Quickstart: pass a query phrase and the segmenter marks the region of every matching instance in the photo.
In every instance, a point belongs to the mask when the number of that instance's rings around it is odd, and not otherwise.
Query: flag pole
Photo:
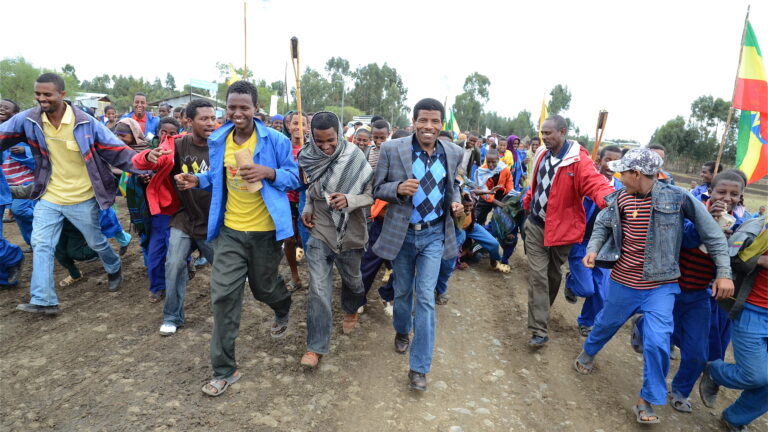
[[[734,110],[733,105],[733,101],[735,98],[739,72],[741,64],[744,43],[750,10],[750,5],[748,5],[741,38],[739,52],[739,61],[738,61],[731,102],[729,109],[724,132],[721,139],[715,165],[713,172],[713,176],[717,174],[725,143],[726,138],[729,132],[732,115]]]
[[[303,148],[304,143],[303,120],[301,101],[300,76],[301,75],[299,59],[299,51],[298,40],[295,36],[290,39],[291,45],[291,52],[292,62],[296,83],[296,92],[297,112],[299,125],[300,143]]]
[[[247,76],[247,19],[246,6],[247,4],[245,0],[243,3],[244,17],[244,59],[243,76],[243,80],[246,80]]]

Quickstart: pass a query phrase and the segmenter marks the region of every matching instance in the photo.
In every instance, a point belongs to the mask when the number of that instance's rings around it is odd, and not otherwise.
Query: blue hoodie
[[[298,168],[293,159],[291,144],[288,138],[276,130],[266,127],[260,120],[253,118],[258,139],[253,158],[254,163],[275,169],[275,181],[264,180],[261,195],[276,227],[276,240],[281,240],[293,236],[292,216],[286,191],[296,189],[299,185]],[[234,130],[234,124],[228,121],[210,135],[208,139],[210,168],[207,172],[195,174],[199,179],[199,188],[212,192],[211,203],[209,214],[207,240],[211,241],[217,237],[223,224],[227,195],[227,188],[225,182],[224,160],[227,136]]]

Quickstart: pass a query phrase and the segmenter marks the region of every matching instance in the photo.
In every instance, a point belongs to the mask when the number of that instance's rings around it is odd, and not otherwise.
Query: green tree
[[[172,74],[169,71],[166,76],[165,82],[165,86],[168,90],[172,91],[176,91],[176,86],[175,79]]]
[[[330,88],[330,84],[326,78],[322,76],[319,72],[307,66],[301,78],[301,84],[302,110],[308,112],[314,112],[319,111],[325,106],[328,99],[328,95]],[[293,88],[292,95],[295,100],[296,92]],[[292,108],[295,108],[295,101]]]
[[[22,57],[16,57],[14,58],[6,58],[0,61],[0,97],[12,99],[23,109],[31,108],[35,103],[34,94],[33,90],[35,81],[40,74],[40,70],[36,68]]]
[[[650,142],[662,144],[673,155],[681,155],[686,154],[690,156],[696,157],[697,142],[699,137],[695,128],[689,128],[685,120],[682,116],[678,116],[674,119],[670,120],[655,130]]]
[[[356,107],[371,115],[380,115],[386,118],[394,117],[404,110],[407,112],[408,108],[404,105],[407,97],[407,89],[404,85],[402,79],[395,68],[389,67],[386,63],[381,67],[375,63],[371,63],[355,70],[351,75],[354,80],[354,87],[346,92],[346,103]]]
[[[461,125],[464,124],[467,129],[480,129],[481,117],[483,110],[483,106],[488,102],[489,96],[489,92],[488,88],[491,84],[489,78],[475,71],[465,79],[463,88],[464,92],[455,98],[453,106],[455,114]]]
[[[68,63],[63,67],[62,68],[62,74],[69,75],[76,81],[80,82],[77,78],[75,68],[74,66]]]
[[[534,129],[530,111],[524,110],[518,113],[516,117],[509,122],[510,129],[508,131],[502,132],[506,135],[514,134],[522,138],[527,136],[529,137],[534,135]]]
[[[550,94],[551,98],[548,104],[548,111],[549,115],[555,115],[567,110],[569,108],[571,100],[571,94],[567,86],[558,84],[551,90]]]

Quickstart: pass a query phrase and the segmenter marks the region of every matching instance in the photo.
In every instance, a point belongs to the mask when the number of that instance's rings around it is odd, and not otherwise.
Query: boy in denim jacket
[[[673,330],[673,309],[675,297],[680,291],[677,280],[680,275],[679,260],[683,221],[686,217],[693,222],[702,241],[706,246],[717,268],[716,278],[712,285],[712,292],[718,299],[731,296],[733,291],[726,239],[722,231],[703,205],[683,189],[656,181],[663,162],[657,154],[646,148],[631,149],[620,160],[611,162],[609,168],[622,174],[623,189],[606,196],[607,207],[598,215],[583,263],[589,269],[596,265],[612,267],[604,309],[598,315],[593,329],[583,346],[583,350],[574,363],[576,370],[583,374],[591,373],[595,356],[625,322],[636,313],[644,313],[644,358],[643,385],[633,410],[639,423],[660,423],[651,405],[665,405],[667,396],[666,377],[669,367],[670,336]]]

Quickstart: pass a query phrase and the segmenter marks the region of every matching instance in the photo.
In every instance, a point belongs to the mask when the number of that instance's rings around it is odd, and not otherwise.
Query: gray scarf
[[[340,123],[338,127],[337,147],[332,155],[327,155],[313,142],[314,119],[320,114],[330,114],[339,122],[335,114],[327,112],[318,112],[313,119],[310,129],[310,139],[301,150],[298,156],[298,165],[304,171],[309,186],[319,182],[321,193],[326,194],[337,193],[356,195],[363,193],[374,172],[357,146],[345,140],[342,134],[342,129]],[[349,212],[331,209],[331,214],[336,231],[337,248],[340,250],[343,242],[349,217]]]

